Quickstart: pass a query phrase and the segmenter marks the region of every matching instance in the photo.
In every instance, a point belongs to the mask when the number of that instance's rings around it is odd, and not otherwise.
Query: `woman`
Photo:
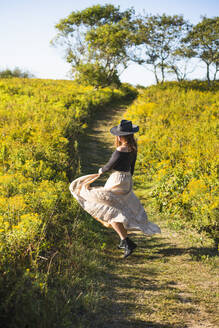
[[[110,132],[116,136],[116,148],[107,164],[101,168],[97,174],[86,175],[75,180],[71,183],[69,188],[72,194],[77,200],[83,208],[106,227],[112,227],[117,233],[121,240],[118,247],[124,249],[124,258],[130,255],[137,246],[131,239],[127,237],[127,231],[139,230],[148,235],[156,233],[160,233],[160,228],[155,224],[148,221],[146,212],[138,199],[132,191],[132,177],[134,170],[137,154],[137,145],[135,140],[133,134],[139,130],[138,126],[132,124],[132,122],[127,120],[121,120],[120,125],[111,128]],[[98,178],[101,174],[113,170],[113,171],[103,187],[90,187],[90,184]]]

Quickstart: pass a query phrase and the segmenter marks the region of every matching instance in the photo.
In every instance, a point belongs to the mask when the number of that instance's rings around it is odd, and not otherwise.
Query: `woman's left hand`
[[[100,168],[98,172],[99,176],[100,175],[104,172],[102,172],[102,168]]]

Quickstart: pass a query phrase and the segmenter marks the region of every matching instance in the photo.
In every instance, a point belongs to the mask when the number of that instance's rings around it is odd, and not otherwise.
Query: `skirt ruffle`
[[[132,190],[132,175],[128,172],[122,172],[114,171],[110,176],[103,187],[91,187],[90,184],[96,180],[100,176],[97,174],[93,174],[80,177],[75,180],[71,183],[69,188],[71,193],[82,207],[86,211],[105,226],[110,227],[112,222],[122,222],[126,230],[137,231],[141,231],[146,234],[150,235],[161,232],[159,227],[155,223],[148,221],[147,215],[141,203]]]

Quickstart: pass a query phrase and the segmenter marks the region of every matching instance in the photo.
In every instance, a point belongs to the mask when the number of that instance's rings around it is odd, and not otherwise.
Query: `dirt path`
[[[134,190],[144,204],[151,220],[158,223],[162,229],[162,234],[151,237],[146,237],[142,234],[134,234],[133,239],[138,245],[136,251],[126,260],[121,259],[122,251],[116,248],[118,240],[117,236],[110,229],[105,232],[112,236],[112,244],[107,246],[103,251],[107,264],[102,279],[102,293],[99,297],[99,306],[90,327],[95,328],[184,328],[215,328],[219,326],[217,309],[218,283],[219,278],[217,269],[218,259],[212,253],[210,247],[201,245],[200,237],[192,232],[172,231],[165,227],[165,222],[159,217],[151,203],[148,190],[142,190],[136,185]],[[83,154],[81,165],[83,174],[94,173],[107,161],[113,149],[112,145],[113,139],[109,132],[110,127],[117,124],[125,111],[125,107],[117,107],[99,115],[97,120],[93,124],[87,136],[81,139],[80,153]],[[102,182],[106,179],[104,175]]]

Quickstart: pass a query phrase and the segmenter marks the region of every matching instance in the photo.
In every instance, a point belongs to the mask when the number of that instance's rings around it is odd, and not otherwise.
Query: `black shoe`
[[[136,244],[127,237],[124,241],[125,241],[125,249],[123,258],[125,258],[129,256],[137,246]]]
[[[126,246],[125,240],[126,239],[122,240],[121,240],[119,245],[116,247],[119,249],[125,249],[125,244]]]

